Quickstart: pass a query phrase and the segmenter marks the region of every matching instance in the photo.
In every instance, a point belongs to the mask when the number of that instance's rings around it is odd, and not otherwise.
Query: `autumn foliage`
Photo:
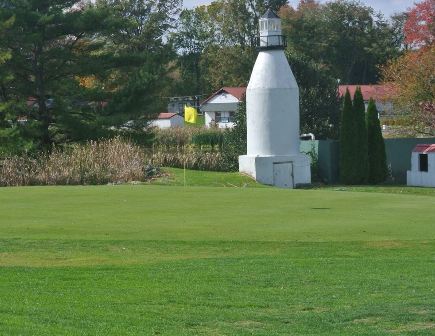
[[[399,58],[391,62],[383,68],[384,82],[393,84],[396,90],[396,94],[393,98],[395,105],[395,110],[401,112],[409,117],[409,125],[415,133],[430,135],[435,135],[435,87],[433,81],[433,75],[435,72],[435,45],[431,45],[416,51],[409,51]]]
[[[405,42],[414,48],[418,48],[431,45],[435,40],[435,28],[434,24],[435,10],[435,0],[425,0],[416,4],[408,13],[408,18],[404,26]]]

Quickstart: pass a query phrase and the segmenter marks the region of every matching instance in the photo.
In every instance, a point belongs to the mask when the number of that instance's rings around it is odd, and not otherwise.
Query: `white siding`
[[[419,153],[413,152],[411,160],[411,171],[407,171],[407,185],[410,186],[433,187],[435,187],[435,153],[428,153],[428,172],[419,171]]]
[[[176,127],[184,127],[184,121],[183,117],[177,115],[169,119],[159,119],[153,120],[150,122],[150,126],[153,127],[157,127],[162,129]]]
[[[234,123],[229,121],[228,119],[230,118],[231,113],[236,113],[233,111],[216,111],[221,114],[220,115],[220,119],[224,119],[226,121],[222,122],[218,122],[217,125],[220,128],[232,128],[236,125]],[[206,112],[204,113],[205,117],[205,124],[207,128],[211,127],[212,124],[217,121],[216,116],[216,112]]]
[[[232,111],[236,111],[238,107],[239,103],[238,99],[232,95],[227,93],[221,93],[210,100],[201,106],[201,111],[204,113],[209,112]]]

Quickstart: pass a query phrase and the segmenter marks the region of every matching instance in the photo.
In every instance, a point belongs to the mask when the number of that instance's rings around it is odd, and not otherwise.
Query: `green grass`
[[[365,192],[389,193],[398,194],[411,194],[416,195],[435,196],[435,188],[414,187],[390,185],[380,185],[376,186],[326,186],[321,189],[327,189],[335,191],[344,191]]]
[[[151,181],[150,184],[158,185],[179,186],[196,186],[219,187],[248,187],[263,188],[266,186],[256,183],[252,178],[236,173],[213,172],[207,171],[186,170],[175,168],[163,168],[164,176]]]
[[[435,328],[435,199],[433,195],[378,192],[319,190],[285,190],[255,187],[236,174],[227,176],[231,184],[248,187],[229,187],[223,175],[187,173],[197,187],[145,185],[85,187],[33,187],[0,189],[0,335],[433,335]],[[179,184],[181,171],[172,169],[175,184]],[[227,186],[221,188],[204,186],[208,184]]]

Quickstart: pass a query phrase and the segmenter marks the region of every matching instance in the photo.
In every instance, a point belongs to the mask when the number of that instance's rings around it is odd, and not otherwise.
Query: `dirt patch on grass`
[[[430,310],[426,309],[413,309],[415,310],[410,310],[410,313],[424,316],[430,315],[434,315],[434,312]]]
[[[304,307],[300,309],[302,312],[306,312],[321,313],[329,311],[330,310],[324,307]]]
[[[412,246],[411,243],[403,241],[368,241],[370,242],[365,242],[365,246],[370,248],[387,249],[395,249],[408,247]]]
[[[434,329],[435,331],[435,322],[420,322],[416,323],[413,323],[401,326],[395,329],[391,330],[388,330],[392,333],[393,333],[414,332],[426,330],[430,330]]]
[[[261,328],[265,325],[262,323],[257,321],[247,320],[241,320],[243,321],[238,321],[234,322],[234,325],[238,327],[252,329],[257,328]]]
[[[372,316],[373,317],[369,317],[354,319],[351,323],[358,324],[373,325],[379,323],[381,320],[381,318]]]

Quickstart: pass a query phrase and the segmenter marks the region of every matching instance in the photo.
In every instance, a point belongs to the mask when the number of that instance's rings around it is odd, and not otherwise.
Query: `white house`
[[[246,92],[246,87],[224,87],[203,101],[200,108],[205,117],[205,123],[206,127],[210,127],[216,125],[220,128],[230,128],[234,127],[234,119],[235,113]]]
[[[412,153],[411,164],[411,171],[407,171],[407,182],[408,186],[435,187],[435,144],[420,144],[415,147]]]
[[[170,113],[166,112],[164,113],[160,113],[157,118],[158,119],[151,120],[149,125],[152,127],[157,127],[162,129],[166,128],[179,127],[184,127],[184,118],[181,116],[175,113]]]

